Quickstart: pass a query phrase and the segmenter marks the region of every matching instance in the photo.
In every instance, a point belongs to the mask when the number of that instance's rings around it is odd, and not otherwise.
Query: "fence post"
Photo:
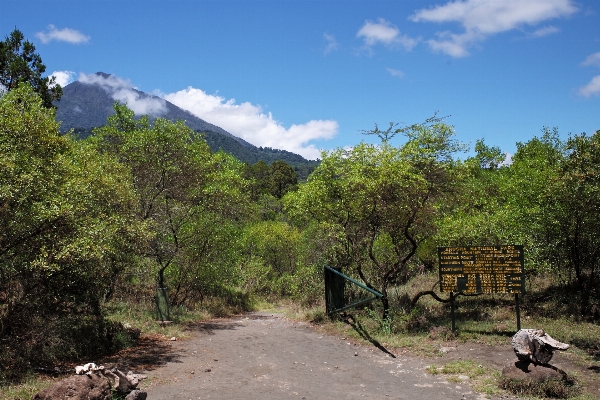
[[[170,321],[170,317],[168,295],[168,288],[164,287],[157,287],[156,303],[157,309],[157,320],[162,322],[166,321]]]
[[[342,308],[344,305],[345,279],[341,276],[331,271],[327,268],[324,268],[325,280],[325,284],[326,312],[328,314],[332,311]],[[337,270],[340,272],[342,270]]]

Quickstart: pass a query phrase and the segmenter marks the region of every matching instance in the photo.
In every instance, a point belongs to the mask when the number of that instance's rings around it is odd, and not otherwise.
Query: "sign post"
[[[453,330],[454,330],[454,291],[465,294],[498,293],[515,294],[517,321],[517,326],[520,330],[519,293],[525,293],[523,245],[501,245],[499,246],[473,246],[451,247],[438,247],[440,288],[441,292],[450,292]]]

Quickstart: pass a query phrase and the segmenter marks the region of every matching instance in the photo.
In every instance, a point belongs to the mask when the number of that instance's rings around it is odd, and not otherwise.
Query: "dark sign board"
[[[440,292],[462,292],[466,294],[481,293],[525,293],[525,287],[523,260],[523,245],[502,245],[500,246],[474,246],[452,247],[438,247],[438,252],[440,283]]]

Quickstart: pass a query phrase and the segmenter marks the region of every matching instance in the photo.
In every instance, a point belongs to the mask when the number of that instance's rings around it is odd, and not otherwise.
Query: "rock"
[[[448,353],[454,351],[458,350],[457,349],[456,347],[451,347],[452,346],[448,347],[440,347],[439,351],[442,353]]]
[[[109,380],[101,374],[92,372],[84,375],[74,375],[62,380],[47,388],[37,393],[33,398],[35,400],[54,400],[58,399],[81,400],[109,400],[112,398]]]
[[[118,369],[114,368],[113,369],[104,371],[104,373],[110,380],[114,389],[122,393],[128,393],[136,389],[139,382],[141,376],[134,374],[130,371],[126,375]]]
[[[147,394],[145,391],[139,390],[136,389],[129,393],[125,398],[125,400],[146,400],[147,398]]]
[[[442,326],[432,326],[429,331],[429,337],[433,340],[439,340],[437,339],[445,340],[452,337],[452,333],[451,330],[446,327]]]
[[[88,363],[82,366],[76,366],[75,369],[75,373],[78,375],[88,374],[99,371],[100,371],[101,373],[104,368],[104,366],[97,366],[96,364],[92,363]]]
[[[569,348],[568,344],[562,343],[556,340],[551,337],[541,329],[520,329],[513,337],[511,342],[516,355],[519,360],[533,362],[539,364],[546,364],[551,360],[554,350],[565,350]]]

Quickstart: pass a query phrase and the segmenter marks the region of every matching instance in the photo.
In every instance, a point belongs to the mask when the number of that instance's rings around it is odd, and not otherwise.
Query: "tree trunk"
[[[389,309],[390,309],[388,296],[387,289],[387,281],[382,284],[381,292],[383,296],[381,300],[383,307],[382,318],[385,322],[389,317]]]

